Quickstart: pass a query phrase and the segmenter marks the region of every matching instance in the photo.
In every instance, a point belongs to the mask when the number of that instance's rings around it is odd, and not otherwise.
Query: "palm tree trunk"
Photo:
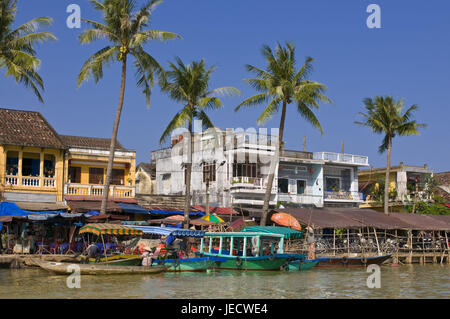
[[[267,217],[269,212],[269,205],[270,199],[273,183],[275,172],[279,158],[282,154],[282,150],[283,148],[282,144],[284,128],[285,123],[286,107],[286,102],[284,99],[279,129],[278,150],[276,155],[272,160],[265,194],[263,207],[260,224],[261,226],[265,226],[267,221]]]
[[[115,150],[118,131],[121,115],[123,105],[125,89],[126,79],[126,65],[127,61],[125,56],[122,61],[122,71],[121,88],[118,107],[116,113],[113,131],[110,145],[108,163],[104,191],[101,206],[101,210],[100,214],[102,215],[106,214],[106,210],[109,192],[111,175],[112,175],[112,170],[114,158],[114,150]]]
[[[187,229],[189,228],[189,216],[191,204],[191,184],[192,162],[192,155],[194,144],[194,137],[192,131],[192,122],[189,122],[189,130],[190,140],[188,146],[188,163],[186,163],[186,178],[185,182],[186,188],[185,200],[184,215],[184,228]]]
[[[390,166],[391,158],[390,160],[391,154],[391,146],[392,148],[391,138],[389,138],[389,142],[387,154],[387,163],[385,180],[385,184],[384,201],[384,212],[387,216],[389,214],[389,210],[388,212],[389,206],[389,180],[390,170]]]

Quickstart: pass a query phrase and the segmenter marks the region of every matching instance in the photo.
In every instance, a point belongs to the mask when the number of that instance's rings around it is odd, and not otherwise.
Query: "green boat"
[[[205,271],[214,267],[218,262],[223,262],[227,260],[225,258],[213,257],[201,257],[197,258],[192,258],[172,259],[160,260],[156,262],[165,266],[167,272],[174,272],[195,271]]]
[[[211,232],[205,234],[205,237],[201,239],[201,244],[197,255],[208,257],[219,257],[225,260],[221,262],[217,262],[213,268],[218,269],[239,270],[243,271],[250,270],[257,270],[278,271],[287,265],[291,261],[305,258],[304,254],[283,254],[283,246],[285,235],[281,234],[257,232],[228,232],[220,233]]]
[[[293,271],[303,271],[311,269],[316,266],[319,261],[320,260],[297,260],[289,262],[288,268],[284,270]]]

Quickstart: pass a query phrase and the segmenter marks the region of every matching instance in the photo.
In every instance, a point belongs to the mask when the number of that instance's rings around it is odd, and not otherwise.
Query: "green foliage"
[[[207,115],[205,111],[219,109],[223,107],[223,103],[216,95],[227,95],[240,94],[240,91],[233,87],[223,87],[209,90],[210,78],[215,66],[207,68],[204,60],[199,61],[195,61],[190,64],[184,64],[181,59],[177,56],[175,63],[169,62],[169,69],[166,74],[167,76],[162,87],[163,92],[167,93],[171,99],[184,105],[183,109],[176,114],[163,133],[160,139],[160,143],[163,143],[175,129],[183,127],[188,123],[192,124],[194,119],[198,119],[202,121],[204,128],[210,128],[214,125]]]
[[[255,67],[251,65],[247,65],[247,71],[255,74],[256,78],[245,79],[254,89],[260,93],[249,98],[240,103],[235,109],[237,112],[242,106],[250,107],[265,103],[268,103],[265,109],[257,120],[258,124],[263,124],[279,111],[279,107],[281,103],[285,102],[286,104],[295,103],[299,114],[315,127],[323,134],[323,130],[318,120],[312,110],[319,109],[319,102],[324,102],[333,103],[323,94],[327,89],[325,85],[307,79],[312,71],[312,62],[314,61],[311,57],[307,57],[303,66],[298,70],[295,57],[295,48],[293,44],[287,43],[285,48],[278,44],[274,52],[266,45],[263,46],[262,53],[267,62],[267,66],[265,70]]]
[[[52,33],[46,32],[38,32],[41,27],[51,25],[52,19],[48,17],[42,17],[33,19],[21,25],[17,28],[13,29],[13,25],[15,21],[17,12],[17,0],[0,0],[0,69],[6,69],[6,76],[13,76],[17,82],[32,90],[40,102],[44,102],[41,93],[44,89],[43,81],[37,72],[42,62],[36,56],[36,52],[34,48],[36,44],[43,43],[57,39]]]
[[[416,203],[415,208],[415,213],[418,214],[445,215],[450,215],[450,208],[444,206],[445,202],[443,198],[438,196],[434,196],[434,201],[432,202],[420,201]],[[412,213],[413,209],[413,205],[409,205],[404,208],[410,213]]]
[[[370,191],[370,195],[371,195],[373,200],[374,200],[378,203],[383,203],[384,205],[385,196],[384,198],[385,192],[385,181],[380,179],[377,183],[372,185]],[[389,191],[389,201],[394,201],[397,197],[398,193],[396,188],[395,188]]]
[[[154,73],[158,76],[159,81],[163,83],[165,76],[165,72],[157,60],[144,50],[143,45],[153,40],[165,41],[170,39],[181,38],[178,34],[164,31],[154,30],[144,30],[148,27],[150,17],[155,7],[163,1],[156,0],[147,1],[138,11],[136,7],[136,1],[132,0],[91,0],[94,8],[102,13],[103,17],[103,23],[96,22],[91,20],[81,19],[93,27],[84,30],[79,37],[80,44],[88,44],[98,40],[107,40],[110,44],[92,55],[84,64],[78,76],[78,86],[92,77],[96,83],[103,78],[103,67],[109,65],[114,61],[126,63],[128,55],[134,57],[134,64],[137,87],[141,88],[146,98],[147,105],[150,106],[150,97],[154,84]]]
[[[392,139],[397,135],[401,136],[414,135],[419,135],[419,128],[427,126],[424,124],[419,124],[415,121],[411,119],[414,111],[418,109],[417,105],[410,106],[403,114],[404,100],[394,101],[393,97],[388,96],[386,97],[376,96],[374,100],[370,98],[366,98],[364,102],[367,113],[358,113],[366,120],[363,122],[354,122],[357,124],[368,127],[375,133],[380,134],[384,134],[385,136],[379,148],[379,152],[382,153],[388,149]]]

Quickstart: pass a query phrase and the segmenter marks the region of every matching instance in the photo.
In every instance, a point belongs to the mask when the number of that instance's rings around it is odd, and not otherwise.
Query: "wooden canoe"
[[[154,274],[164,272],[167,268],[164,266],[157,266],[157,265],[149,267],[139,266],[119,266],[92,264],[73,264],[69,263],[49,262],[33,259],[34,263],[40,266],[41,268],[54,273],[68,275],[74,272],[73,268],[68,272],[69,266],[78,266],[80,270],[80,275],[105,275],[128,274]]]

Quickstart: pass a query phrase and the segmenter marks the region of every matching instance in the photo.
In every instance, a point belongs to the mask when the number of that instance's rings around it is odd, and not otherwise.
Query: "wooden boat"
[[[114,255],[110,256],[102,257],[98,259],[91,258],[87,259],[83,259],[82,258],[81,263],[94,264],[109,264],[117,266],[137,266],[142,265],[142,255],[124,254],[117,254],[119,255]]]
[[[199,252],[197,252],[200,256],[211,257],[222,257],[226,261],[218,262],[212,267],[216,269],[241,270],[256,270],[279,271],[282,265],[287,262],[299,259],[304,259],[306,255],[300,254],[284,254],[283,249],[284,235],[272,233],[252,232],[237,232],[213,233],[206,233],[204,238],[202,238]],[[208,250],[205,249],[205,238],[208,238]],[[213,248],[214,242],[220,243],[218,248]],[[263,249],[270,247],[270,251]],[[277,245],[278,247],[277,251],[274,250]],[[250,255],[247,250],[251,251]]]
[[[392,254],[387,254],[380,256],[365,256],[353,257],[332,257],[318,258],[319,261],[316,267],[323,268],[331,268],[352,267],[365,267],[371,264],[375,264],[379,265],[381,264],[390,258]]]
[[[197,271],[205,271],[214,267],[218,263],[226,261],[226,258],[212,257],[200,257],[198,258],[188,258],[174,259],[170,259],[155,261],[156,262],[163,265],[167,267],[167,272],[174,272]]]
[[[290,262],[289,263],[287,270],[292,271],[302,271],[311,269],[316,266],[319,262],[319,260],[315,259],[313,260],[297,260]],[[283,269],[286,270],[286,269],[287,268]]]
[[[34,262],[41,267],[41,268],[54,273],[67,275],[73,272],[73,268],[70,272],[68,267],[72,265],[77,265],[80,269],[80,275],[107,275],[130,274],[154,274],[164,272],[166,269],[166,267],[162,265],[157,265],[149,267],[139,266],[118,266],[95,264],[75,264],[55,262],[48,262],[35,259]]]

